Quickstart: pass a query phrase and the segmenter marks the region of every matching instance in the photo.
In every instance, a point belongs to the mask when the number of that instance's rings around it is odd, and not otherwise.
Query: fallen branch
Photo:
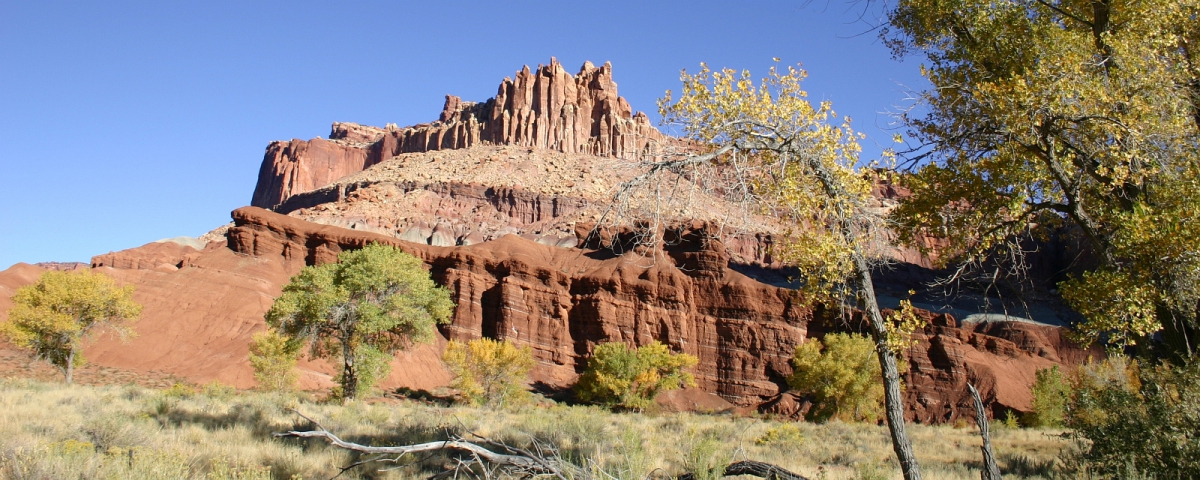
[[[405,455],[443,450],[453,450],[467,453],[474,457],[475,463],[486,468],[484,461],[495,466],[511,468],[525,474],[522,476],[548,475],[567,480],[567,476],[563,474],[556,458],[547,459],[518,448],[515,448],[483,438],[486,443],[506,450],[510,453],[500,453],[471,442],[459,438],[404,446],[369,446],[347,441],[330,432],[316,422],[297,411],[292,411],[314,424],[319,430],[281,432],[272,434],[278,438],[320,438],[337,447],[348,450],[376,456],[377,458],[363,462],[358,462],[354,466],[373,461],[397,461]]]
[[[723,476],[733,476],[746,475],[753,476],[769,480],[810,480],[805,477],[768,463],[746,460],[732,463],[724,468]],[[695,476],[692,472],[676,477],[676,480],[695,480]]]

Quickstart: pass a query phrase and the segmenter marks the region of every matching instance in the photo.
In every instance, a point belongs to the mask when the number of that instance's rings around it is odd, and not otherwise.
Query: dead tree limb
[[[997,465],[990,440],[989,425],[984,409],[983,403],[977,390],[971,383],[967,384],[969,390],[972,395],[976,412],[976,418],[983,441],[982,451],[984,467],[981,476],[982,480],[1001,480],[1001,474]]]
[[[769,480],[809,480],[808,478],[789,471],[780,467],[768,463],[746,460],[732,463],[725,467],[723,476],[735,476],[746,475],[753,476]],[[688,473],[675,478],[677,480],[695,480],[695,473]]]
[[[315,425],[319,430],[281,432],[272,434],[278,438],[321,438],[336,447],[369,455],[373,455],[377,458],[363,462],[357,462],[354,466],[373,461],[386,461],[395,462],[405,455],[445,450],[457,451],[467,453],[482,467],[487,471],[487,464],[511,469],[520,476],[552,476],[562,480],[567,480],[568,475],[564,474],[564,465],[556,456],[547,458],[532,454],[522,449],[512,447],[484,438],[484,442],[507,451],[508,453],[497,452],[474,443],[457,438],[447,440],[400,446],[369,446],[343,440],[334,434],[299,412],[294,412]]]

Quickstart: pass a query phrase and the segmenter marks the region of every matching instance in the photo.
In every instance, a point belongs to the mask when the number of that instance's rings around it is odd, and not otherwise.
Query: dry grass
[[[652,474],[677,475],[687,470],[744,458],[769,462],[815,478],[899,478],[885,428],[859,424],[792,424],[757,418],[684,414],[613,414],[598,408],[560,405],[504,411],[403,402],[354,403],[346,406],[315,403],[301,396],[238,392],[218,387],[194,394],[183,388],[153,390],[135,386],[75,387],[11,378],[0,382],[0,478],[331,478],[356,458],[317,441],[277,440],[270,433],[310,426],[288,409],[299,409],[345,439],[378,445],[405,444],[444,439],[447,435],[473,433],[516,444],[526,444],[533,438],[559,446],[563,457],[599,468],[619,478],[640,479]],[[971,428],[913,426],[912,437],[927,478],[978,478],[980,440]],[[1048,431],[999,429],[993,440],[1007,478],[1050,477],[1057,454],[1068,444]],[[338,478],[424,478],[440,470],[450,457],[436,456],[403,459],[400,463],[358,467]]]

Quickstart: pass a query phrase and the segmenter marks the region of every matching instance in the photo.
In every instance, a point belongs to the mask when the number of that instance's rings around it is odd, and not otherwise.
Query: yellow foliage
[[[301,343],[284,336],[271,328],[253,335],[249,350],[249,360],[254,371],[255,378],[261,388],[267,391],[290,391],[295,388],[298,377],[295,367],[299,358]]]
[[[461,391],[464,397],[472,403],[492,407],[517,406],[527,401],[529,396],[525,384],[528,380],[529,373],[536,364],[532,351],[528,346],[519,347],[506,340],[501,341],[487,338],[480,338],[463,343],[451,340],[447,346],[442,358],[454,377],[451,386]]]
[[[788,228],[777,243],[773,255],[798,267],[805,277],[804,290],[816,300],[831,298],[855,269],[855,255],[867,254],[878,232],[872,215],[864,208],[874,184],[870,172],[858,171],[859,138],[845,117],[839,127],[830,123],[837,116],[828,101],[813,105],[800,85],[807,73],[791,66],[783,73],[773,66],[766,77],[755,83],[749,71],[711,70],[704,63],[696,74],[681,73],[682,89],[677,99],[670,90],[658,104],[665,123],[679,125],[687,137],[720,154],[713,162],[737,169],[748,183],[761,212],[779,217]]]
[[[6,337],[17,347],[28,350],[36,357],[47,361],[62,371],[68,384],[72,382],[72,370],[85,362],[80,349],[92,331],[98,329],[112,331],[125,338],[135,335],[129,326],[140,314],[143,307],[132,300],[133,286],[118,287],[111,277],[88,270],[76,272],[47,271],[33,284],[19,288],[12,298],[13,304],[8,313],[8,319],[0,324],[0,335]]]
[[[1160,329],[1165,322],[1193,318],[1200,295],[1200,273],[1193,267],[1200,258],[1200,228],[1194,213],[1200,205],[1200,43],[1200,0],[1090,1],[982,1],[900,0],[889,16],[892,30],[885,36],[898,55],[920,52],[928,62],[921,68],[934,87],[926,95],[927,116],[906,118],[918,142],[930,148],[920,153],[927,162],[906,184],[914,192],[897,210],[902,236],[916,246],[933,247],[922,239],[940,237],[938,257],[943,261],[973,260],[1020,250],[1015,238],[1044,237],[1069,222],[1102,263],[1099,270],[1073,279],[1062,286],[1068,301],[1088,319],[1080,333],[1092,340],[1107,332],[1115,342],[1129,344]]]
[[[900,308],[888,315],[885,323],[888,348],[895,354],[900,355],[918,342],[911,337],[913,333],[924,328],[927,322],[916,315],[915,309],[910,300],[900,300]],[[916,293],[910,290],[909,295]]]
[[[819,339],[811,339],[796,347],[793,360],[794,372],[788,383],[799,393],[812,396],[814,404],[808,418],[820,421],[835,418],[845,421],[863,421],[874,422],[881,413],[884,394],[880,365],[877,359],[874,343],[868,338],[860,335],[833,333],[825,336],[823,341]]]
[[[580,378],[575,390],[581,400],[632,409],[643,409],[649,406],[660,392],[696,384],[692,375],[682,370],[695,366],[699,362],[696,357],[688,354],[671,352],[667,346],[656,341],[633,349],[621,342],[602,343],[596,346],[586,372]]]

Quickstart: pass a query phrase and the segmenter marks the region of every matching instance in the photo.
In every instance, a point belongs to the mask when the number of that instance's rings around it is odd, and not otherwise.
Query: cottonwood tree
[[[369,386],[386,376],[392,353],[413,343],[429,341],[433,336],[436,324],[448,322],[454,305],[447,290],[435,284],[419,259],[394,247],[371,243],[362,249],[342,252],[335,263],[306,267],[287,284],[266,315],[266,321],[271,328],[292,339],[309,341],[313,358],[341,358],[342,370],[336,379],[340,385],[340,396],[348,401],[356,398],[362,386]]]
[[[1022,250],[1016,239],[1042,236],[1064,225],[1076,232],[1097,259],[1096,267],[1059,285],[1064,298],[1087,319],[1077,329],[1088,339],[1103,337],[1122,345],[1141,343],[1160,330],[1175,355],[1188,356],[1197,349],[1197,304],[1200,299],[1200,221],[1195,214],[1200,201],[1200,0],[899,0],[890,11],[884,36],[898,57],[917,56],[927,63],[921,68],[934,87],[921,95],[927,114],[903,117],[917,143],[905,156],[921,168],[906,183],[914,193],[897,211],[908,241],[931,236],[945,239],[940,258],[947,263],[1001,257],[1019,258]]]
[[[130,326],[140,315],[143,306],[132,300],[133,285],[118,286],[110,276],[88,270],[75,272],[49,271],[41,275],[36,283],[19,288],[13,297],[13,305],[8,312],[8,319],[0,324],[0,333],[16,346],[28,350],[37,358],[45,360],[60,370],[67,384],[72,384],[74,369],[86,363],[80,349],[94,331],[107,330],[126,338],[135,335]]]
[[[869,328],[884,382],[885,413],[896,454],[907,479],[921,476],[905,428],[899,373],[887,323],[876,304],[870,267],[886,257],[886,223],[871,194],[876,176],[871,164],[859,161],[861,135],[853,132],[848,118],[839,123],[830,103],[811,104],[800,84],[806,73],[793,67],[783,71],[774,68],[758,83],[748,73],[726,69],[712,72],[704,63],[696,74],[681,73],[682,89],[677,97],[670,92],[659,103],[664,124],[679,128],[686,144],[681,148],[660,148],[652,159],[642,162],[643,172],[619,186],[618,195],[674,193],[677,184],[706,184],[709,192],[744,206],[751,215],[760,215],[782,226],[772,255],[802,271],[801,293],[810,302],[838,303],[856,299]]]
[[[537,363],[529,346],[519,347],[509,341],[480,338],[464,342],[450,340],[441,358],[454,377],[450,386],[461,391],[464,398],[470,402],[496,408],[519,405],[527,400],[530,395],[525,386],[529,373]]]

